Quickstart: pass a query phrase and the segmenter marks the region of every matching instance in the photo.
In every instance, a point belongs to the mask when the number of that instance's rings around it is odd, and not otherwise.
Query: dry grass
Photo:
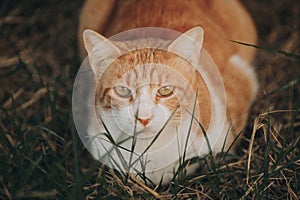
[[[128,199],[187,199],[191,198],[212,199],[300,199],[300,116],[299,112],[300,102],[300,72],[299,59],[263,50],[258,50],[255,66],[260,84],[260,90],[243,136],[243,141],[238,148],[238,156],[220,156],[216,159],[207,158],[195,160],[202,165],[196,175],[181,181],[172,183],[168,186],[155,188],[145,186],[135,179],[123,180],[121,175],[105,168],[93,160],[83,148],[74,128],[71,112],[71,97],[73,82],[80,63],[77,52],[76,37],[78,11],[82,4],[79,0],[73,1],[4,0],[0,4],[0,134],[0,199],[111,199],[121,198]],[[294,57],[300,54],[300,35],[299,18],[300,8],[297,1],[263,0],[244,1],[254,18],[257,25],[260,39],[259,45],[275,51],[291,52]]]

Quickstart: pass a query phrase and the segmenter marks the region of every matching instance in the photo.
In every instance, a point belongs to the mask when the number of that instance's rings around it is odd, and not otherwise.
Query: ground
[[[79,10],[83,2],[78,0],[71,1],[5,0],[0,2],[0,151],[0,199],[113,199],[117,198],[132,199],[185,199],[192,198],[215,199],[300,199],[300,116],[299,112],[300,102],[300,26],[300,7],[298,1],[262,0],[243,1],[253,17],[257,26],[259,38],[256,57],[254,64],[260,86],[258,96],[253,104],[247,126],[243,133],[237,156],[220,156],[214,159],[210,157],[197,160],[202,166],[195,175],[164,187],[152,188],[144,185],[105,168],[93,160],[83,147],[74,127],[71,109],[72,86],[80,63],[77,47],[77,27]]]

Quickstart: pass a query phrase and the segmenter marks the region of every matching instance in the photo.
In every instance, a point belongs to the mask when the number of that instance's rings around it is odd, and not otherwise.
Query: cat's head
[[[185,123],[188,116],[194,115],[195,119],[199,120],[206,129],[208,128],[211,116],[211,104],[208,90],[202,78],[193,66],[198,64],[202,46],[203,38],[203,30],[198,27],[187,32],[173,41],[155,41],[163,44],[159,46],[167,46],[167,50],[155,48],[128,49],[128,48],[138,41],[115,42],[109,40],[94,31],[88,30],[84,31],[84,36],[85,46],[88,52],[90,64],[96,78],[97,86],[95,97],[96,111],[112,134],[121,131],[129,135],[136,133],[141,135],[141,137],[151,137],[158,133],[163,127],[169,130],[174,131]],[[144,39],[137,42],[148,42],[152,39]]]

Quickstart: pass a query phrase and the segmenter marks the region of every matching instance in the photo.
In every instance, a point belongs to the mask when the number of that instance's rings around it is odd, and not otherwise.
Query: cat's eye
[[[158,90],[157,92],[158,96],[163,97],[168,97],[172,95],[173,93],[174,87],[167,85],[168,86],[164,86],[159,89]]]
[[[128,98],[132,95],[131,90],[124,86],[118,86],[114,87],[115,94],[116,92],[120,97],[124,98]]]

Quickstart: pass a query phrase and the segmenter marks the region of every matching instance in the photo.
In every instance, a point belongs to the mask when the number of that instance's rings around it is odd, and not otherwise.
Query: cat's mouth
[[[140,130],[138,130],[135,134],[135,136],[139,139],[147,139],[155,137],[158,133],[157,131],[154,131],[147,127],[145,127]]]

